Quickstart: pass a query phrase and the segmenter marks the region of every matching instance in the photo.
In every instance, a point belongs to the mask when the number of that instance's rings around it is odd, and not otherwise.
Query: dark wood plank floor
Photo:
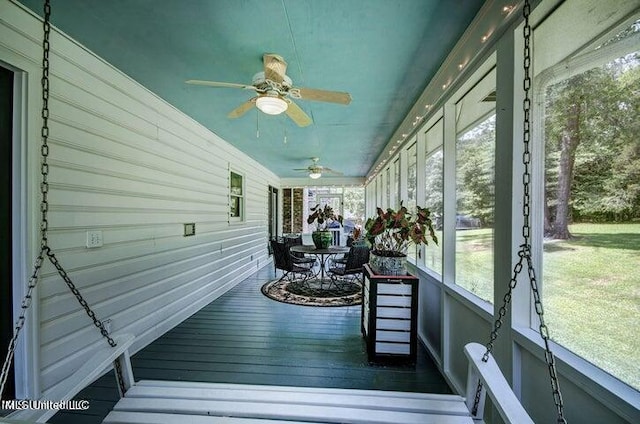
[[[274,277],[273,267],[267,266],[133,356],[132,363],[136,380],[145,379],[177,380],[272,385],[391,390],[438,393],[451,393],[450,389],[422,346],[419,347],[416,367],[371,365],[367,362],[364,342],[360,333],[360,306],[344,307],[313,307],[284,304],[266,298],[260,291],[261,285]],[[61,411],[52,418],[51,423],[99,424],[118,399],[113,373],[108,373],[78,394],[77,398],[90,400],[90,410],[74,413]]]

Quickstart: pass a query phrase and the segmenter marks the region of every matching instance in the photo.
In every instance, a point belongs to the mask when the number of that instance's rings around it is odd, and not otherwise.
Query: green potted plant
[[[373,273],[385,275],[405,275],[407,250],[411,242],[417,245],[423,244],[428,245],[429,237],[434,243],[438,243],[432,224],[430,209],[417,206],[415,214],[411,214],[401,203],[400,208],[396,211],[390,208],[385,211],[378,207],[376,217],[368,219],[365,225],[366,235],[372,249],[369,263]]]
[[[313,242],[317,249],[324,249],[328,248],[332,240],[332,236],[331,232],[327,230],[327,226],[334,222],[336,222],[342,225],[343,218],[340,214],[335,214],[332,207],[327,203],[323,208],[318,204],[309,210],[313,213],[307,219],[308,224],[316,223],[316,230],[312,234]]]

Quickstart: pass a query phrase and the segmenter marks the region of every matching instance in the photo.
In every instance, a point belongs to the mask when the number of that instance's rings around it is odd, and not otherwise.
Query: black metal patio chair
[[[314,275],[312,268],[314,262],[295,263],[289,250],[289,246],[285,241],[271,240],[270,243],[274,258],[274,266],[276,270],[282,270],[283,274],[278,281],[280,281],[286,278],[290,281],[297,276],[302,276],[304,281]]]
[[[364,264],[368,262],[370,249],[368,246],[352,246],[346,257],[346,259],[343,264],[342,261],[335,261],[329,268],[328,273],[333,283],[337,283],[341,281],[353,282],[355,280],[361,282],[361,276]]]
[[[311,263],[311,267],[315,265],[317,261],[315,257],[307,257],[304,253],[294,252],[290,251],[291,256],[294,263],[302,266],[306,266]],[[303,245],[302,238],[299,234],[297,237],[284,237],[284,241],[290,249],[292,246]]]

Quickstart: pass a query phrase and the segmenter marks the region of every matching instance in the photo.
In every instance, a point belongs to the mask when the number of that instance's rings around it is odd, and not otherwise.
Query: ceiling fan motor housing
[[[252,85],[259,90],[277,89],[282,88],[286,89],[286,90],[290,89],[293,85],[291,78],[284,74],[282,83],[277,83],[273,81],[267,79],[266,80],[264,70],[255,74],[252,79]]]

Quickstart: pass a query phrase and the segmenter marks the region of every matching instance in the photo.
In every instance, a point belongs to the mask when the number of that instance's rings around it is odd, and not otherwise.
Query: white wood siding
[[[51,36],[50,158],[49,233],[50,246],[100,319],[110,319],[112,332],[136,334],[136,351],[267,263],[267,185],[280,187],[280,180],[271,172],[63,34],[54,30]],[[102,341],[99,333],[50,263],[41,272],[37,300],[39,323],[34,331],[39,340],[39,387],[34,392],[49,390],[65,378],[86,359],[88,349]],[[0,0],[0,60],[27,73],[26,146],[27,181],[21,181],[27,191],[29,239],[26,263],[31,264],[38,246],[39,185],[41,22],[29,12],[7,0]],[[245,175],[245,222],[229,224],[228,166]],[[88,250],[85,246],[87,230],[102,230],[104,246]],[[196,236],[183,237],[183,223],[196,222]]]

